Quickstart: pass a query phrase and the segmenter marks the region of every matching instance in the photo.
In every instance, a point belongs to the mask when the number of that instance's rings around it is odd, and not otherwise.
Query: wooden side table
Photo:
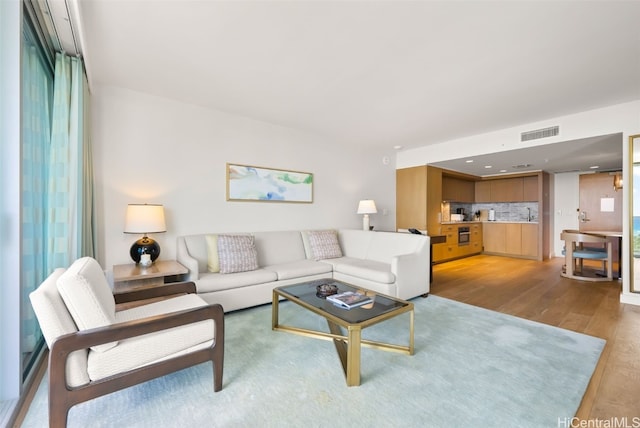
[[[133,264],[113,265],[114,294],[116,294],[128,291],[156,287],[169,283],[181,281],[188,272],[188,269],[176,261],[172,260],[155,261],[151,266],[145,268],[140,265]]]

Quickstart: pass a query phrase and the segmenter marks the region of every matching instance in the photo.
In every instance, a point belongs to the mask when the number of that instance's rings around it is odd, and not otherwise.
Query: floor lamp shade
[[[377,209],[374,200],[361,200],[359,203],[357,213],[360,214],[364,214],[363,219],[363,230],[367,231],[370,230],[369,214],[373,214],[377,213]]]
[[[146,234],[166,232],[166,226],[163,205],[145,204],[129,204],[127,208],[124,233],[137,234],[143,234],[143,237],[134,242],[130,250],[130,256],[136,264],[140,262],[143,254],[149,255],[151,262],[155,261],[160,254],[160,247],[156,241],[148,237]]]

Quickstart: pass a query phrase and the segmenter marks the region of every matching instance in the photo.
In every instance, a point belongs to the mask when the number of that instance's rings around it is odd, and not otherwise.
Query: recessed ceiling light
[[[503,169],[498,172],[504,173],[508,171],[504,169]]]
[[[595,166],[591,166],[588,168],[593,169],[597,169],[600,167],[597,165],[593,165]]]
[[[485,169],[489,169],[493,167],[490,165],[485,165],[484,167]]]
[[[475,161],[471,159],[464,161],[467,163],[472,163]]]
[[[401,145],[395,145],[392,147],[396,150],[399,150],[403,148],[403,146]]]

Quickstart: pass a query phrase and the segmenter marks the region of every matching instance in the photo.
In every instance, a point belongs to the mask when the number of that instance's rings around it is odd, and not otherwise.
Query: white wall
[[[563,230],[568,229],[579,230],[578,212],[579,204],[579,173],[575,172],[569,173],[554,174],[554,211],[551,217],[553,221],[553,241],[553,252],[556,257],[562,257],[562,253],[564,241],[560,240],[560,235]]]
[[[129,248],[138,236],[122,234],[127,203],[164,203],[168,232],[152,236],[162,247],[160,259],[175,259],[175,242],[178,235],[211,232],[228,232],[348,227],[361,229],[362,219],[356,212],[358,200],[369,198],[376,200],[379,213],[371,216],[371,223],[378,230],[393,230],[395,226],[395,172],[394,153],[342,145],[318,136],[167,99],[152,96],[120,88],[95,86],[92,96],[92,132],[95,170],[99,232],[99,260],[105,269],[110,270],[113,264],[130,263]],[[314,203],[308,204],[261,202],[226,202],[226,166],[229,162],[314,173]],[[392,159],[386,166],[382,161],[384,155]]]

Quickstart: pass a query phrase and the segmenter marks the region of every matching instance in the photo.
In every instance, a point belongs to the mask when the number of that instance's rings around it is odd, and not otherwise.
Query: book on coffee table
[[[360,293],[349,291],[333,295],[327,296],[326,299],[335,305],[346,309],[350,309],[356,307],[370,303],[373,301],[370,297]]]

